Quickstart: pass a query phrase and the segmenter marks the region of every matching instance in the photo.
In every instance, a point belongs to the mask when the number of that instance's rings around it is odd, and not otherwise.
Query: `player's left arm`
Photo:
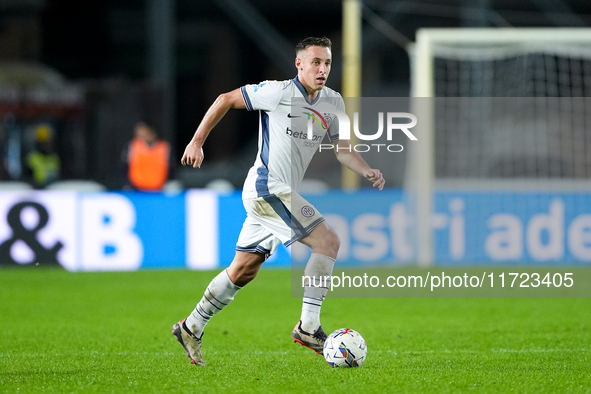
[[[380,170],[378,169],[371,168],[359,154],[352,149],[348,140],[339,140],[334,143],[336,145],[335,150],[336,156],[339,162],[358,174],[364,177],[369,181],[373,183],[373,187],[378,187],[379,190],[382,190],[385,184],[385,180]]]

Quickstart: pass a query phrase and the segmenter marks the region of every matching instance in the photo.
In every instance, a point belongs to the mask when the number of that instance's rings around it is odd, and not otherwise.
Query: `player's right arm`
[[[219,95],[204,116],[194,135],[185,150],[181,160],[181,165],[190,165],[195,168],[199,168],[203,162],[204,156],[202,147],[210,132],[231,108],[242,109],[246,107],[240,88],[230,92]]]

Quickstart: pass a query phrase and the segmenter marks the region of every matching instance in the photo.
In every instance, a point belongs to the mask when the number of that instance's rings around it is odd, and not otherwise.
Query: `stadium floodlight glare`
[[[433,261],[433,236],[431,222],[433,207],[433,193],[435,189],[461,187],[495,189],[499,186],[509,190],[570,188],[584,189],[582,180],[591,176],[590,161],[582,148],[590,142],[584,130],[591,122],[590,96],[591,92],[591,28],[557,28],[443,29],[419,29],[416,42],[411,49],[411,91],[413,99],[413,112],[419,120],[421,134],[417,136],[422,143],[411,145],[404,186],[411,193],[416,225],[414,230],[417,256],[420,265],[431,265]],[[528,124],[514,112],[507,117],[515,122],[499,122],[512,108],[502,108],[501,97],[512,98],[504,101],[514,105],[519,98],[525,99],[521,114],[525,114]],[[450,124],[440,116],[451,112],[455,118]],[[479,97],[473,100],[461,100],[462,97]],[[536,102],[534,97],[543,99]]]

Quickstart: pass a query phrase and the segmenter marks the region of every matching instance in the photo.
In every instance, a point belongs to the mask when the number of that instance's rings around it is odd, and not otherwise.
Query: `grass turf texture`
[[[301,300],[290,297],[290,273],[286,270],[262,270],[257,279],[239,293],[235,301],[211,321],[205,332],[203,354],[209,365],[203,368],[192,365],[170,332],[173,322],[188,316],[215,272],[167,271],[144,271],[128,273],[69,273],[61,270],[40,267],[31,269],[0,269],[0,392],[139,392],[417,392],[591,392],[591,299],[328,299],[323,309],[322,322],[327,332],[346,326],[359,330],[368,343],[368,358],[362,367],[354,369],[331,369],[319,355],[291,341],[290,333],[300,314]]]

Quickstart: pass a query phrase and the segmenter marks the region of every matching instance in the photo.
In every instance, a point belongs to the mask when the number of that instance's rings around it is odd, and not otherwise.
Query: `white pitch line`
[[[433,354],[440,353],[444,354],[465,353],[513,353],[535,353],[558,352],[589,352],[591,349],[580,348],[578,349],[499,349],[477,350],[464,349],[460,350],[449,350],[445,349],[439,350],[424,350],[420,351],[412,350],[403,351],[387,350],[383,350],[371,351],[376,354],[384,353],[407,354]]]

